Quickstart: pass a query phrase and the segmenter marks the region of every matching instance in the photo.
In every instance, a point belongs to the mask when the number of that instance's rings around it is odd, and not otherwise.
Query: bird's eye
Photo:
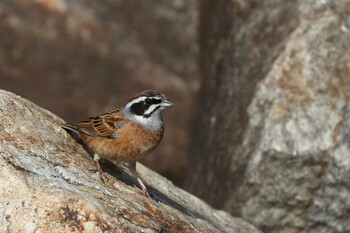
[[[151,99],[147,99],[145,100],[147,104],[152,104],[152,100]]]

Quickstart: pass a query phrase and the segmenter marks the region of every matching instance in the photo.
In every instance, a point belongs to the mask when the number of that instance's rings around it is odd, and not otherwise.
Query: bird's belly
[[[162,131],[156,134],[147,134],[147,132],[141,132],[142,137],[138,137],[132,136],[136,134],[133,134],[120,132],[117,138],[111,139],[100,137],[89,137],[85,138],[89,147],[102,159],[113,160],[111,161],[120,162],[135,161],[141,159],[155,149],[161,140],[162,136]],[[138,134],[135,135],[140,135],[139,131]]]
[[[125,140],[117,142],[113,140],[97,140],[95,139],[88,144],[91,149],[103,159],[114,160],[118,162],[127,161],[135,161],[140,159],[146,155],[148,151],[149,151],[153,148],[149,146],[143,146],[135,144],[131,142],[125,141]]]

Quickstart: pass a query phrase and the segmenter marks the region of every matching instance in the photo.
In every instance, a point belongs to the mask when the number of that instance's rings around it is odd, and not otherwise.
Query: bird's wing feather
[[[89,118],[89,119],[82,121],[74,126],[80,131],[91,136],[110,137],[111,137],[115,138],[118,133],[118,131],[121,127],[123,125],[126,123],[126,119],[121,114],[120,110],[115,110],[115,111],[103,114],[99,116]]]

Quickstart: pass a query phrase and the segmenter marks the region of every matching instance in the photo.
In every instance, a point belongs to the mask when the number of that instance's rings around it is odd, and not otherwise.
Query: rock
[[[276,1],[272,0],[257,2],[232,0],[230,1],[202,1],[201,12],[200,40],[201,44],[201,71],[204,77],[199,106],[193,134],[192,161],[192,171],[189,175],[187,186],[189,190],[218,208],[223,208],[232,214],[253,223],[264,232],[278,233],[311,232],[350,232],[350,77],[350,1]]]
[[[177,114],[173,111],[166,113],[165,117],[167,134],[159,148],[152,156],[147,156],[143,161],[158,172],[165,174],[175,182],[180,185],[185,177],[187,165],[188,120],[191,115],[191,104],[198,86],[197,50],[197,0],[164,1],[150,0],[118,1],[48,0],[16,1],[0,1],[0,87],[18,94],[55,113],[69,122],[76,122],[114,109],[122,105],[135,94],[147,89],[157,89],[167,94],[172,100],[181,114]]]
[[[138,164],[138,170],[148,186],[153,199],[146,198],[137,189],[131,185],[134,181],[130,175],[124,172],[116,173],[116,166],[106,164],[112,175],[107,175],[109,179],[107,183],[102,183],[97,175],[88,170],[94,167],[94,162],[76,141],[60,127],[63,122],[60,118],[26,100],[7,91],[0,91],[0,221],[0,232],[247,232],[251,233],[260,231],[241,219],[234,218],[225,212],[213,209],[199,199],[176,187],[170,182],[156,173]]]

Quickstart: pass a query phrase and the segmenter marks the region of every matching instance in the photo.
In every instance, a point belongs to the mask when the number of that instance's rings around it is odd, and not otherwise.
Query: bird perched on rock
[[[161,93],[154,90],[146,90],[136,95],[122,107],[113,111],[89,118],[76,124],[68,124],[61,126],[65,129],[77,133],[85,142],[88,148],[92,150],[94,159],[96,163],[97,170],[103,181],[103,173],[99,161],[101,159],[105,159],[114,162],[128,162],[129,167],[137,179],[144,195],[150,197],[146,187],[136,172],[136,161],[142,158],[154,150],[159,144],[163,136],[164,129],[164,125],[161,112],[165,109],[174,105]]]

